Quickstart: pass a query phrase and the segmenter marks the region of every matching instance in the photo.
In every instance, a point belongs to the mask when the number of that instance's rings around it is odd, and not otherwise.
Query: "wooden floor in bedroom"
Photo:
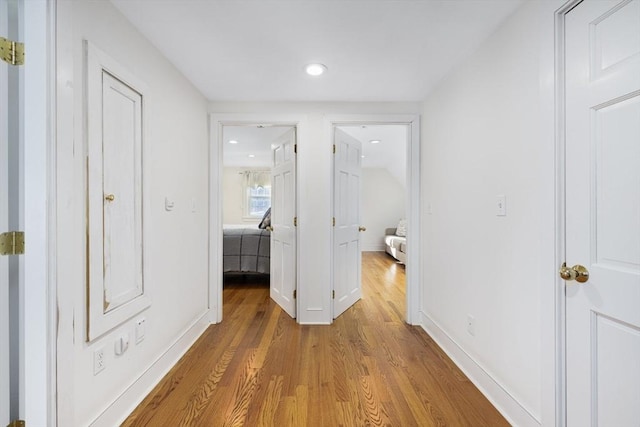
[[[124,426],[383,426],[505,426],[509,424],[422,329],[405,323],[405,268],[383,252],[364,252],[363,257],[363,298],[329,326],[300,326],[269,299],[268,283],[246,280],[224,287],[224,320],[220,325],[211,325],[180,361],[125,421]]]

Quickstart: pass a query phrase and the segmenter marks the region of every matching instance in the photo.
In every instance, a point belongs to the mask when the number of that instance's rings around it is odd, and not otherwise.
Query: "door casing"
[[[566,251],[565,228],[566,214],[565,210],[566,194],[566,183],[565,176],[566,168],[565,143],[565,81],[566,77],[565,62],[566,55],[565,40],[566,14],[584,0],[569,0],[555,12],[555,68],[554,72],[555,90],[555,162],[556,168],[555,239],[556,243],[555,252],[555,266],[556,270],[564,261],[564,255]],[[565,427],[567,422],[566,393],[566,313],[565,309],[566,299],[563,280],[556,274],[554,283],[555,289],[555,304],[554,308],[555,320],[555,369],[555,427]]]
[[[406,274],[406,323],[413,325],[420,325],[420,311],[421,291],[419,285],[424,277],[421,260],[421,240],[420,209],[421,203],[420,180],[421,173],[420,166],[420,116],[416,115],[336,115],[325,118],[326,135],[330,135],[330,139],[328,149],[334,144],[334,135],[333,128],[341,126],[368,125],[406,125],[408,129],[408,137],[406,149],[407,163],[407,183],[406,206],[408,229],[408,238],[411,242],[411,250],[407,253]],[[332,193],[331,200],[333,200],[334,187],[332,184]],[[334,277],[333,266],[330,277]],[[330,246],[333,247],[333,240]]]
[[[222,206],[219,202],[215,207],[211,201],[219,199],[213,195],[222,194],[223,190],[222,186],[223,182],[222,176],[223,170],[223,126],[242,126],[260,124],[265,124],[283,126],[290,126],[296,128],[296,142],[300,141],[300,135],[306,129],[306,117],[298,115],[280,114],[211,114],[210,119],[210,156],[209,161],[210,167],[209,186],[210,192],[209,223],[209,320],[212,324],[222,322],[223,285],[222,245],[223,241],[222,228]],[[299,189],[296,185],[296,211],[298,211]],[[296,283],[300,283],[299,276],[299,268],[296,268]],[[296,313],[299,313],[299,297],[296,302]],[[296,167],[296,176],[298,171]]]

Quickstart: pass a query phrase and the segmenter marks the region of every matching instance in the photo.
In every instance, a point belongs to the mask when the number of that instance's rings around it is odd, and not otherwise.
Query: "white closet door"
[[[581,283],[575,280],[566,281],[567,422],[570,427],[595,426],[637,427],[640,422],[640,0],[586,0],[569,12],[566,18],[566,260],[567,266],[582,265],[589,271],[588,281]]]

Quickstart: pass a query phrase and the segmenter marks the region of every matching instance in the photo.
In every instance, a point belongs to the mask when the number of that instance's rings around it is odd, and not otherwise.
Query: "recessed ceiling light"
[[[380,140],[370,140],[370,143],[373,144],[377,144],[381,142]]]
[[[231,144],[236,144],[239,142],[236,140],[229,140],[228,143]]]
[[[251,158],[255,158],[255,155],[253,154],[249,154],[248,157]]]
[[[365,155],[361,155],[361,158],[365,158]]]
[[[314,64],[309,64],[305,66],[305,71],[308,75],[316,77],[319,76],[323,74],[327,71],[327,67],[325,65],[318,63],[312,63]]]

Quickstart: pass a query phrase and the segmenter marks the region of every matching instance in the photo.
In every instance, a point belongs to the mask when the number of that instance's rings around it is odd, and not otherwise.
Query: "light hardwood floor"
[[[501,426],[509,424],[423,330],[405,323],[404,267],[382,252],[363,253],[363,298],[329,326],[300,326],[269,299],[268,283],[242,283],[224,287],[224,321],[220,324],[211,326],[125,422],[124,426],[469,426]]]

